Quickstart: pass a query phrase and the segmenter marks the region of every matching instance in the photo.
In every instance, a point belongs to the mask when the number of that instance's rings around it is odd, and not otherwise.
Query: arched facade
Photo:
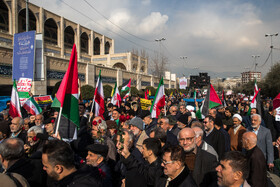
[[[26,9],[24,8],[25,9],[21,9],[18,14],[18,33],[23,32],[27,31],[26,30]],[[37,31],[36,30],[37,21],[35,16],[33,12],[29,9],[29,29],[27,30],[31,31],[33,30]]]
[[[110,52],[110,43],[107,41],[105,44],[105,54],[109,54]]]
[[[124,70],[126,70],[127,69],[125,65],[123,63],[117,62],[119,63],[115,63],[113,66],[113,68],[118,68]]]
[[[89,51],[89,40],[88,36],[86,32],[83,32],[81,35],[80,40],[80,44],[81,52],[84,53],[88,53]]]
[[[64,31],[64,47],[70,49],[72,49],[73,45],[75,42],[75,33],[72,27],[71,26],[67,26]]]
[[[5,3],[4,4],[3,0],[0,0],[0,30],[1,30],[5,32],[9,32],[9,10]]]
[[[100,55],[100,40],[98,37],[94,39],[94,55]]]
[[[44,40],[45,42],[53,44],[58,45],[58,27],[55,21],[51,18],[50,18],[46,20],[44,24]]]

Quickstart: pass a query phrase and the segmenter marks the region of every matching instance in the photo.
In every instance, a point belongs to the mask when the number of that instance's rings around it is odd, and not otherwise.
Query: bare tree
[[[159,53],[155,53],[155,55],[151,60],[150,67],[152,75],[159,77],[164,76],[165,71],[167,70],[168,58],[162,54],[160,56]]]

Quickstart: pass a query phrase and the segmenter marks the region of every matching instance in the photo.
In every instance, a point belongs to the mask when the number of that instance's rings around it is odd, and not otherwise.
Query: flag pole
[[[93,100],[91,109],[90,113],[91,111],[92,113],[93,109],[95,102],[95,96],[96,98],[95,94]],[[91,116],[89,116],[89,121],[87,122],[90,122],[91,118]]]
[[[58,121],[56,127],[56,131],[55,135],[57,138],[58,133],[58,129],[59,129],[60,122],[62,111],[62,107],[60,107],[60,113],[59,111]]]

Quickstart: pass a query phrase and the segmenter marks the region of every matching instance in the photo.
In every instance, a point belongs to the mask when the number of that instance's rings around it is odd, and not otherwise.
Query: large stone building
[[[130,52],[114,54],[114,40],[70,20],[30,3],[29,4],[29,30],[34,30],[38,33],[43,33],[43,62],[44,72],[42,77],[33,79],[33,94],[46,94],[50,92],[55,84],[62,79],[64,74],[67,69],[73,44],[75,43],[77,47],[78,57],[78,66],[79,76],[82,85],[88,84],[94,86],[100,69],[102,70],[103,84],[114,85],[115,81],[119,86],[125,81],[132,78],[132,85],[139,89],[143,89],[147,86],[158,86],[159,78],[148,74],[148,63],[147,59],[136,55]],[[5,95],[12,89],[6,85],[12,85],[12,68],[13,46],[13,35],[22,32],[26,31],[26,4],[24,0],[0,0],[0,88],[2,91],[0,95]],[[176,88],[176,78],[170,78],[164,80],[166,88]]]
[[[242,75],[241,80],[242,84],[245,84],[251,81],[254,81],[255,79],[259,82],[261,79],[261,72],[257,72],[250,71],[246,72],[242,72],[241,75]]]

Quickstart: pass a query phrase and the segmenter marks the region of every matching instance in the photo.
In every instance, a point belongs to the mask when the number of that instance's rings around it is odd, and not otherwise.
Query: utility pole
[[[28,4],[28,0],[26,0],[26,32],[30,31],[29,30],[29,9],[28,6],[29,8]]]
[[[271,51],[270,49],[271,57],[271,68],[273,65],[273,58],[272,54],[273,50],[272,52],[273,47],[272,38],[274,36],[278,36],[278,33],[273,33],[275,34],[265,34],[265,37],[270,37],[271,39],[271,47],[270,45]]]
[[[257,62],[257,58],[261,57],[259,56],[261,55],[252,55],[252,59],[253,57],[254,59],[255,73],[256,72],[256,68],[258,64],[259,63],[255,63]]]

